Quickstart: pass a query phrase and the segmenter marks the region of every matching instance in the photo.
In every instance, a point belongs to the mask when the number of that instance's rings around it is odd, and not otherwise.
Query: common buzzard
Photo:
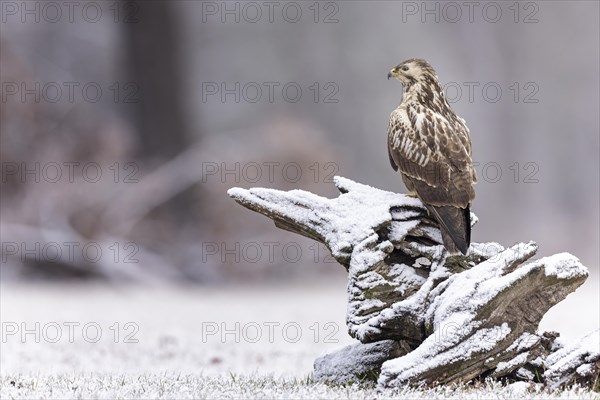
[[[467,253],[471,240],[470,207],[475,196],[473,186],[476,181],[476,176],[471,157],[471,143],[468,129],[464,120],[455,114],[444,95],[442,87],[432,66],[423,59],[410,59],[399,64],[390,71],[388,78],[394,77],[403,84],[403,95],[401,103],[391,114],[388,129],[388,149],[390,161],[394,170],[399,171],[408,190],[416,194],[439,223],[445,248],[450,254]]]

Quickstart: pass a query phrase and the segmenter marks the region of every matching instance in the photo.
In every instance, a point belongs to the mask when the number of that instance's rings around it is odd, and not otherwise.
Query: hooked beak
[[[388,73],[387,78],[388,80],[393,77],[397,77],[397,72],[393,69]]]

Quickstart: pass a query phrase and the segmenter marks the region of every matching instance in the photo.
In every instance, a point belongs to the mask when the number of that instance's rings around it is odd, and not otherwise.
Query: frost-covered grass
[[[346,282],[342,279],[317,285],[313,282],[290,287],[146,288],[116,287],[0,286],[0,315],[4,336],[0,345],[0,399],[23,398],[145,398],[298,398],[365,399],[393,397],[411,399],[447,398],[462,399],[547,399],[551,398],[578,399],[600,399],[599,395],[575,389],[551,393],[526,392],[523,385],[504,387],[498,384],[462,388],[446,387],[419,390],[406,388],[380,391],[368,386],[329,386],[310,382],[313,360],[324,352],[354,342],[347,336],[344,318],[346,310]],[[573,329],[575,338],[599,324],[565,312],[560,317],[560,323],[543,327],[556,330]],[[86,323],[96,323],[103,334],[95,343],[83,337],[82,328]],[[8,326],[35,330],[35,322],[40,323],[39,342],[31,332],[23,338],[20,332],[7,336]],[[569,309],[584,309],[597,300],[597,293],[592,291],[593,297],[583,295]],[[54,323],[62,327],[62,336],[55,342]],[[75,324],[72,343],[66,324]],[[230,331],[209,334],[214,327]],[[129,322],[135,324],[136,330],[124,325]],[[256,327],[260,327],[260,338],[255,335]],[[88,339],[94,335],[94,329],[89,329]],[[138,342],[126,342],[127,335]],[[269,336],[269,325],[274,328]]]
[[[309,377],[302,379],[281,378],[265,375],[234,375],[219,377],[209,377],[198,374],[100,374],[90,373],[85,374],[31,375],[15,375],[3,376],[0,385],[3,398],[30,398],[61,399],[68,398],[121,399],[139,398],[144,399],[213,399],[217,398],[236,399],[408,399],[532,399],[600,399],[598,394],[576,388],[559,391],[547,391],[525,384],[516,384],[505,386],[493,382],[472,386],[447,386],[428,389],[414,389],[406,387],[395,389],[378,390],[372,385],[331,386],[312,382]]]

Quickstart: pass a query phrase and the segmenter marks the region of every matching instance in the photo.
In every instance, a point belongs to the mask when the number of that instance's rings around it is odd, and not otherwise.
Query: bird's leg
[[[409,193],[405,195],[408,197],[414,198],[418,198],[417,194],[415,193]]]

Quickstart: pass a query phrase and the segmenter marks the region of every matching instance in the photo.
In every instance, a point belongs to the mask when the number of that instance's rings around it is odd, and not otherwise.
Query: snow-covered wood
[[[544,381],[565,385],[584,375],[589,385],[594,385],[598,375],[598,351],[588,349],[564,353],[571,360],[568,368],[561,368],[561,353],[552,351],[554,336],[537,333],[538,325],[545,313],[583,283],[588,275],[587,269],[572,255],[565,253],[530,261],[538,249],[534,242],[522,243],[506,248],[497,243],[472,243],[467,255],[448,256],[443,246],[439,229],[417,198],[381,190],[336,176],[335,183],[342,195],[331,200],[301,190],[283,191],[260,188],[245,189],[233,188],[227,193],[240,204],[272,219],[277,227],[303,235],[325,244],[335,258],[348,272],[348,301],[347,324],[349,334],[363,343],[341,349],[319,358],[315,364],[315,378],[339,383],[368,378],[376,378],[380,387],[394,387],[407,383],[418,384],[451,383],[487,377]],[[556,367],[541,373],[535,367],[547,361]],[[335,363],[342,366],[336,375]],[[472,225],[478,220],[472,213]]]
[[[365,380],[376,380],[379,375],[382,365],[385,361],[402,356],[408,353],[410,349],[404,342],[393,340],[384,340],[376,342],[364,344],[359,342],[325,354],[315,360],[313,379],[318,382],[353,382]]]

